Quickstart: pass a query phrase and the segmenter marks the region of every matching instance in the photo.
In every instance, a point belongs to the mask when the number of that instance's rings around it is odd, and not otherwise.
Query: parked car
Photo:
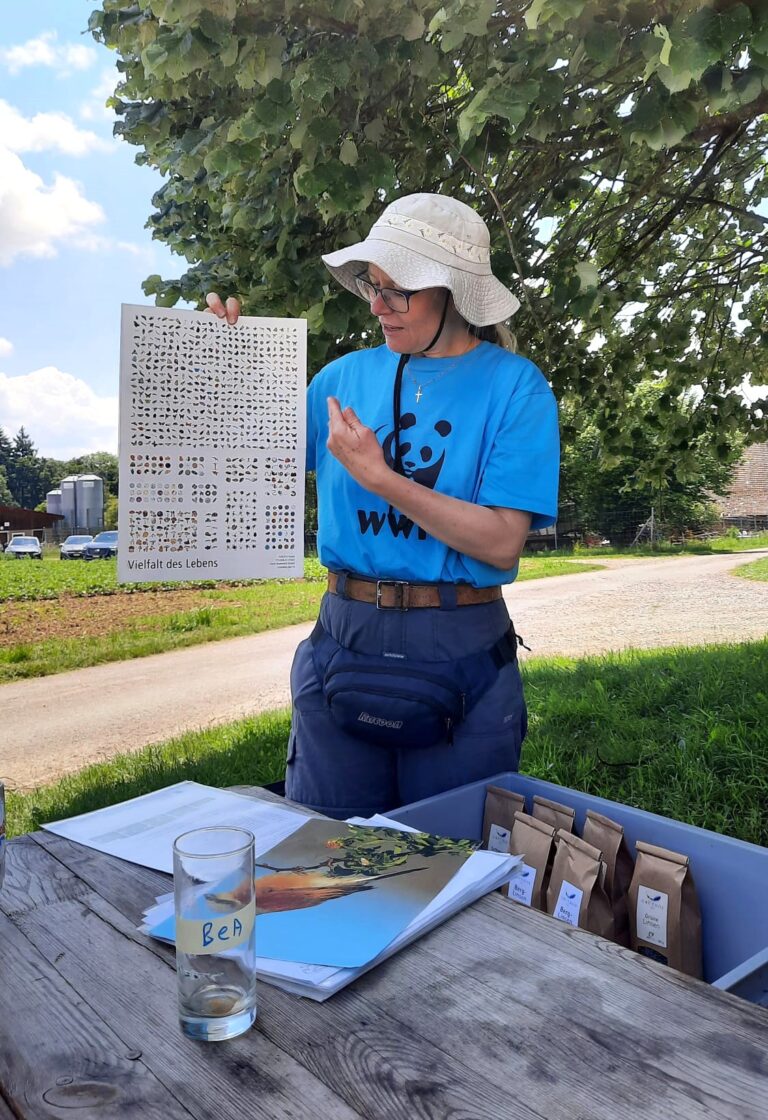
[[[85,545],[93,540],[93,535],[70,535],[66,539],[60,546],[60,559],[63,560],[83,558]]]
[[[116,556],[118,549],[118,535],[117,531],[105,531],[98,534],[89,542],[84,546],[83,557],[86,560],[91,560],[99,558],[107,558]]]
[[[38,538],[33,536],[17,536],[12,538],[10,542],[5,549],[5,553],[13,558],[22,559],[26,558],[42,560],[42,551],[41,544]]]

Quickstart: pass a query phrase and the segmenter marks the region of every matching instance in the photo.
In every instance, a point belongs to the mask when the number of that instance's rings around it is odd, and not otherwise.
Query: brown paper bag
[[[634,862],[624,839],[624,831],[622,826],[609,818],[588,809],[582,835],[583,840],[601,851],[606,868],[605,879],[605,889],[612,906],[614,917],[614,939],[625,947],[630,945],[628,907],[627,896],[634,869]]]
[[[631,947],[642,954],[695,977],[702,977],[702,949],[700,908],[687,856],[639,841],[636,844],[637,858],[628,896],[631,940]]]
[[[513,900],[543,912],[546,908],[546,887],[551,854],[554,846],[555,831],[553,827],[524,813],[515,812],[510,848],[513,853],[523,857],[523,865],[517,875],[502,891]]]
[[[505,853],[510,851],[509,845],[515,812],[525,812],[525,800],[522,795],[497,786],[487,786],[486,793],[482,839],[482,847],[488,850]]]
[[[534,818],[541,820],[555,828],[555,830],[562,829],[567,832],[574,832],[574,826],[575,810],[570,807],[534,794],[533,801],[533,814]]]
[[[547,892],[547,912],[560,920],[607,938],[613,938],[614,925],[612,908],[604,887],[605,867],[598,849],[561,828],[557,834],[557,847],[551,876]]]

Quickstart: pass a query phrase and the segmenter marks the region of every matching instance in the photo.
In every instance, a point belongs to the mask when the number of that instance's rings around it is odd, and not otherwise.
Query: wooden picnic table
[[[768,1113],[768,1012],[585,933],[507,901],[497,893],[486,897],[320,1005],[260,983],[258,1019],[252,1031],[226,1043],[191,1042],[178,1028],[174,950],[137,932],[144,908],[170,888],[171,877],[109,857],[50,833],[36,832],[9,842],[5,885],[0,892],[0,1119],[190,1120],[359,1120],[507,1120],[764,1120]]]

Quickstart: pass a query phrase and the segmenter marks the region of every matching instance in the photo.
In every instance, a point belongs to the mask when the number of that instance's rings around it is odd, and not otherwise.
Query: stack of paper
[[[187,830],[208,826],[237,826],[250,830],[256,838],[257,954],[260,977],[289,991],[321,1001],[478,898],[509,881],[522,865],[519,857],[474,849],[473,845],[429,836],[382,816],[344,823],[308,817],[299,811],[188,781],[122,803],[45,826],[48,830],[113,856],[171,873],[173,840]],[[142,930],[158,938],[174,942],[173,894],[160,896],[145,913]]]
[[[485,851],[475,851],[464,860],[456,872],[433,898],[394,936],[365,959],[365,940],[348,919],[342,924],[344,932],[351,935],[362,956],[362,962],[350,967],[317,963],[296,959],[301,953],[292,954],[292,959],[281,959],[273,955],[262,955],[268,920],[257,918],[257,963],[259,978],[295,994],[322,1001],[480,897],[509,881],[517,872],[521,864],[520,857]],[[174,939],[174,909],[173,894],[157,898],[157,903],[146,911],[141,931],[172,943]],[[346,823],[373,828],[386,828],[401,832],[418,833],[413,829],[381,815],[366,820],[355,818]],[[321,954],[315,925],[307,942],[316,954]],[[373,937],[382,935],[381,913],[367,931]],[[335,942],[341,955],[345,952],[344,939],[337,937]],[[275,944],[284,941],[284,935],[278,932],[274,939]],[[330,910],[336,903],[326,903]]]

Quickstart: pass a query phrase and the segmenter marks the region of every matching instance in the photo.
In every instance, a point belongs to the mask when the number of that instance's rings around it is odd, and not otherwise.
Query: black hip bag
[[[359,653],[344,647],[328,634],[318,620],[310,639],[315,669],[327,704],[336,722],[345,733],[377,745],[414,748],[431,746],[440,741],[452,741],[453,732],[496,680],[500,669],[516,660],[518,643],[522,644],[511,622],[507,631],[492,647],[452,661],[422,661]]]

